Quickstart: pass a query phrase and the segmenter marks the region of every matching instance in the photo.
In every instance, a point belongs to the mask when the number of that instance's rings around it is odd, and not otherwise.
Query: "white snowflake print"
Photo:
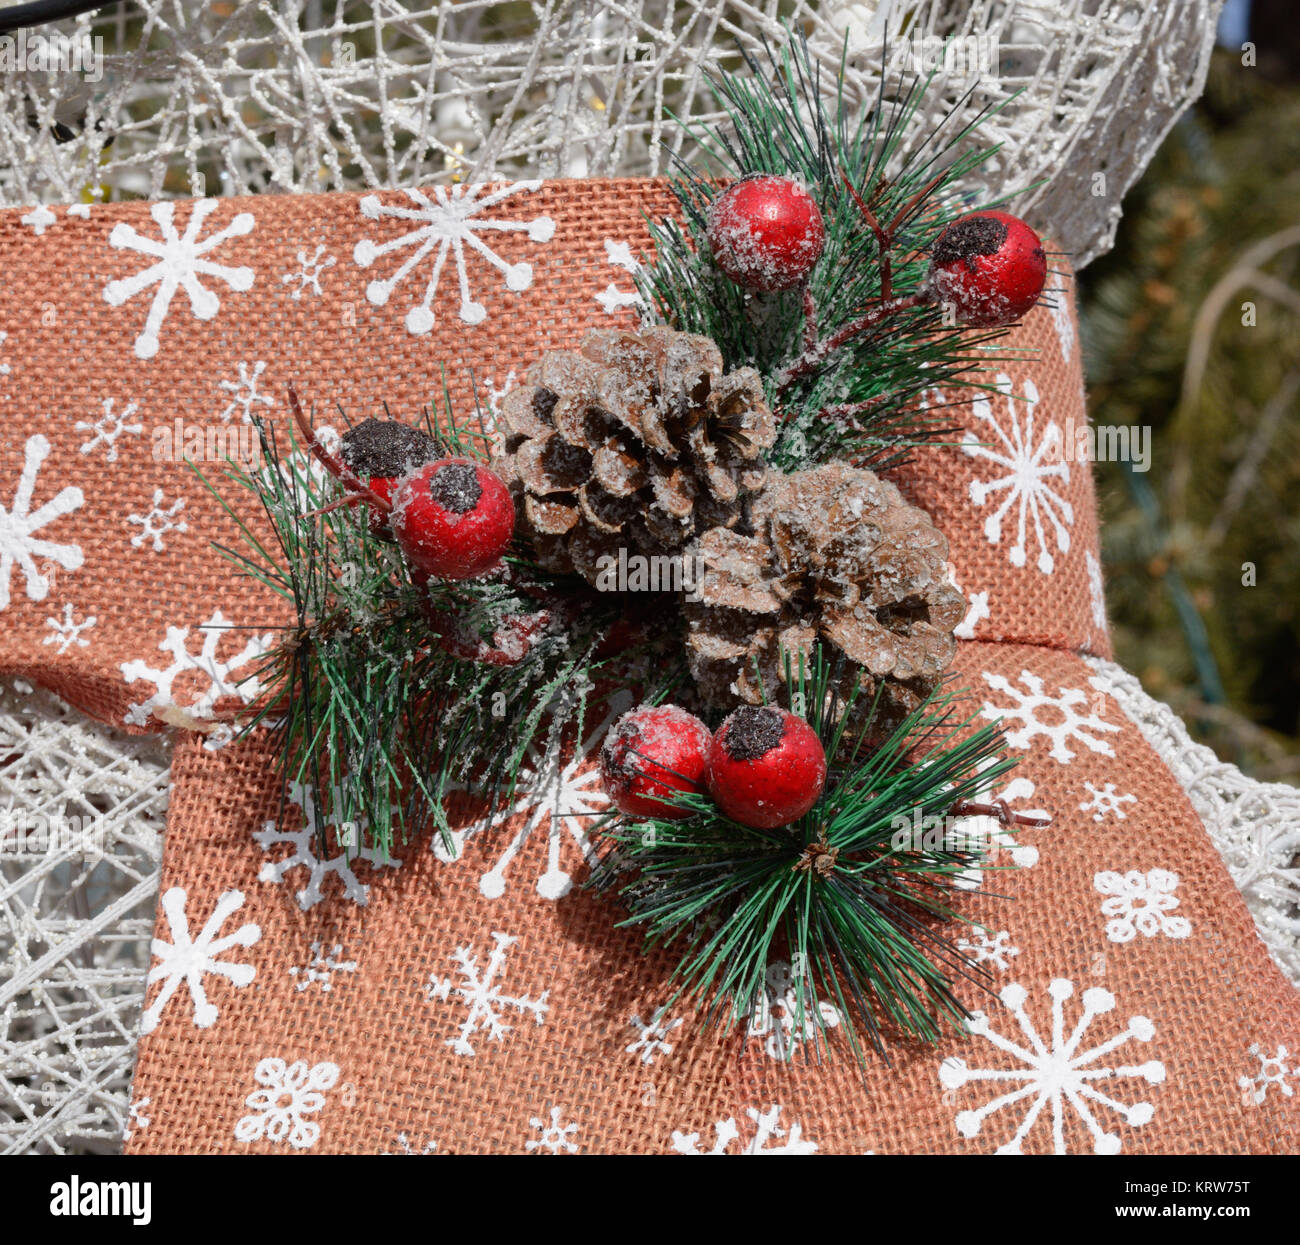
[[[482,895],[493,900],[504,895],[507,887],[507,870],[534,834],[540,831],[547,835],[546,864],[535,885],[539,895],[555,901],[569,893],[573,884],[571,873],[560,864],[566,837],[572,840],[582,860],[591,863],[596,851],[587,833],[588,823],[610,806],[594,759],[609,727],[631,704],[631,696],[620,693],[611,700],[612,709],[565,762],[566,748],[542,734],[529,744],[517,778],[512,804],[475,820],[452,834],[452,849],[449,853],[440,835],[433,835],[433,851],[445,863],[461,858],[467,841],[518,816],[524,818],[489,870],[481,876],[479,886]]]
[[[1013,701],[1011,708],[986,703],[981,712],[986,719],[1004,721],[1007,741],[1015,749],[1028,750],[1036,738],[1042,737],[1051,740],[1050,756],[1060,764],[1069,764],[1076,754],[1069,744],[1079,744],[1094,753],[1110,757],[1115,755],[1111,744],[1097,735],[1119,732],[1120,727],[1105,721],[1087,693],[1080,689],[1061,687],[1057,696],[1045,695],[1043,678],[1023,669],[1018,680],[1027,691],[1014,687],[1004,675],[984,672],[982,676],[990,688]]]
[[[1092,620],[1096,629],[1104,638],[1108,633],[1108,627],[1105,604],[1104,587],[1101,565],[1091,551],[1085,551],[1085,563],[1088,577]]]
[[[610,282],[605,289],[594,298],[608,315],[614,315],[626,309],[641,310],[645,306],[635,286],[631,291],[620,289],[616,283]],[[643,267],[633,254],[628,243],[605,239],[604,247],[608,264],[635,276]]]
[[[253,1079],[263,1088],[256,1090],[245,1099],[245,1105],[253,1111],[238,1121],[234,1131],[236,1139],[244,1143],[265,1140],[275,1143],[287,1142],[294,1149],[305,1150],[315,1145],[320,1135],[320,1123],[305,1117],[319,1113],[325,1104],[325,1093],[337,1084],[340,1073],[338,1065],[331,1062],[320,1062],[309,1067],[305,1061],[299,1060],[289,1064],[282,1058],[266,1058],[257,1063]]]
[[[343,949],[341,944],[334,944],[328,951],[323,942],[316,940],[311,943],[309,960],[305,966],[291,966],[288,971],[295,980],[295,989],[300,992],[308,990],[312,985],[319,985],[322,992],[327,993],[333,991],[333,974],[338,973],[356,973],[358,965],[355,960],[341,960]]]
[[[1289,1048],[1279,1044],[1274,1055],[1267,1055],[1257,1042],[1250,1046],[1248,1053],[1258,1060],[1259,1067],[1253,1076],[1242,1075],[1238,1082],[1245,1102],[1259,1105],[1264,1102],[1273,1088],[1279,1090],[1281,1095],[1292,1098],[1294,1090],[1288,1079],[1291,1075],[1300,1078],[1300,1065],[1288,1068]]]
[[[788,1131],[780,1126],[783,1107],[774,1103],[765,1111],[747,1107],[747,1113],[752,1129],[746,1126],[747,1137],[743,1138],[734,1117],[714,1123],[714,1142],[710,1149],[700,1147],[700,1134],[674,1131],[671,1140],[672,1150],[679,1154],[702,1155],[747,1154],[812,1154],[817,1152],[817,1144],[803,1138],[801,1125],[796,1122],[790,1124]]]
[[[322,244],[318,244],[310,258],[304,249],[297,252],[298,270],[283,274],[281,280],[283,285],[297,285],[291,292],[291,298],[299,302],[308,291],[319,297],[323,292],[320,282],[324,272],[335,264],[335,258],[326,254],[326,247]]]
[[[505,993],[500,978],[505,967],[508,951],[519,939],[500,932],[492,932],[493,946],[485,966],[480,967],[477,957],[468,946],[457,948],[452,957],[458,968],[461,984],[455,984],[453,979],[431,976],[425,993],[431,1002],[451,1002],[453,993],[467,1012],[456,1036],[445,1041],[459,1055],[473,1057],[477,1053],[471,1040],[478,1033],[485,1033],[489,1041],[502,1042],[514,1027],[503,1020],[508,1009],[533,1018],[538,1027],[544,1024],[550,990],[546,990],[537,998]]]
[[[242,423],[252,423],[252,410],[253,406],[274,407],[274,397],[258,392],[258,382],[267,365],[262,361],[255,361],[250,373],[248,363],[238,362],[238,381],[222,380],[217,383],[221,390],[231,395],[231,399],[218,416],[224,423],[228,423],[236,412],[240,413]]]
[[[459,317],[465,324],[478,325],[487,318],[485,306],[471,297],[467,250],[472,251],[502,274],[507,290],[520,293],[532,286],[533,268],[528,262],[508,264],[478,234],[491,232],[524,233],[531,242],[547,244],[554,235],[555,223],[544,215],[527,222],[488,218],[479,214],[515,195],[537,191],[541,181],[520,181],[484,194],[485,186],[464,184],[433,187],[431,199],[425,191],[410,188],[403,192],[413,206],[384,203],[373,193],[360,199],[361,214],[374,221],[387,219],[412,223],[412,231],[380,244],[364,238],[354,248],[354,262],[368,269],[376,260],[406,248],[415,248],[387,278],[370,281],[366,289],[367,300],[375,306],[385,306],[395,288],[433,252],[437,252],[421,299],[408,310],[404,321],[409,334],[421,335],[432,331],[435,321],[432,305],[449,252],[456,266],[460,296]]]
[[[115,225],[108,239],[111,248],[133,250],[156,261],[129,277],[110,281],[103,290],[104,299],[116,308],[152,286],[157,286],[143,329],[134,341],[135,356],[146,360],[158,354],[161,329],[178,288],[186,292],[193,315],[202,322],[214,319],[220,308],[219,296],[200,282],[199,277],[209,277],[228,286],[234,292],[245,292],[253,286],[255,275],[252,267],[227,267],[206,257],[228,240],[251,233],[255,220],[249,212],[239,212],[228,225],[200,239],[204,222],[223,203],[218,197],[195,200],[183,235],[178,232],[174,219],[177,204],[172,200],[151,204],[150,214],[159,231],[160,238],[145,237],[124,221]]]
[[[963,439],[963,451],[1005,473],[987,481],[975,480],[969,484],[970,501],[980,509],[995,495],[1003,494],[996,508],[984,520],[984,535],[991,545],[1001,544],[1004,522],[1012,508],[1016,508],[1016,536],[1007,553],[1014,567],[1026,566],[1031,532],[1038,546],[1037,569],[1045,574],[1053,573],[1055,563],[1045,523],[1059,553],[1069,551],[1073,506],[1052,488],[1052,482],[1069,483],[1069,466],[1063,455],[1061,430],[1049,419],[1036,441],[1034,409],[1039,395],[1032,380],[1024,380],[1025,417],[1020,421],[1009,375],[999,374],[994,385],[1006,401],[1008,418],[1006,426],[995,417],[989,396],[981,395],[972,402],[972,415],[981,422],[978,432],[968,430]]]
[[[953,633],[957,638],[971,640],[975,639],[975,630],[979,623],[990,618],[989,591],[983,591],[970,594],[967,598],[968,604],[966,613],[961,623],[956,626]],[[965,595],[956,574],[955,566],[949,562],[946,566],[950,581],[955,589]]]
[[[1063,272],[1053,269],[1044,292],[1049,296],[1042,300],[1050,309],[1054,328],[1059,342],[1063,361],[1068,363],[1072,355],[1075,337],[1073,325],[1070,318],[1068,292],[1068,278]]]
[[[24,451],[24,464],[9,509],[0,504],[0,611],[10,605],[10,582],[15,564],[24,572],[27,598],[33,601],[43,601],[49,592],[52,573],[38,571],[35,557],[48,560],[67,570],[77,570],[84,563],[81,547],[74,544],[59,544],[38,538],[33,534],[41,528],[74,511],[84,504],[82,489],[74,486],[64,487],[56,496],[33,511],[31,505],[38,475],[51,450],[49,441],[40,433],[27,438]]]
[[[1190,936],[1191,924],[1185,917],[1169,915],[1181,902],[1174,893],[1179,883],[1178,874],[1159,868],[1144,873],[1135,869],[1127,872],[1099,871],[1094,876],[1094,885],[1097,891],[1106,897],[1101,906],[1102,914],[1111,918],[1105,926],[1109,941],[1125,944],[1140,935],[1149,938],[1159,934],[1174,939],[1182,939]]]
[[[230,934],[221,935],[222,928],[231,915],[244,905],[244,894],[237,890],[224,891],[196,938],[192,937],[186,908],[187,890],[173,886],[162,896],[161,907],[173,940],[169,943],[156,936],[152,941],[152,955],[159,961],[148,972],[146,988],[161,980],[163,987],[142,1016],[141,1033],[148,1034],[156,1028],[164,1010],[183,982],[187,986],[193,1006],[193,1023],[197,1028],[211,1028],[218,1019],[218,1009],[207,997],[203,977],[211,975],[225,978],[236,988],[248,987],[257,973],[254,965],[223,960],[223,953],[235,947],[250,947],[261,939],[261,928],[255,923],[244,924]]]
[[[953,838],[987,854],[987,865],[994,866],[1001,864],[1004,852],[1017,869],[1031,868],[1039,862],[1040,852],[1037,846],[1021,841],[1024,830],[1002,824],[996,816],[971,815],[954,819],[951,828]],[[1046,809],[1023,807],[1023,802],[1033,798],[1037,787],[1031,779],[1017,775],[999,789],[990,788],[978,792],[975,799],[983,803],[1005,802],[1016,814],[1045,819],[1050,817]],[[954,875],[954,885],[965,890],[976,890],[984,883],[984,865],[974,864]],[[977,766],[976,773],[982,774],[995,764],[995,758],[989,758]]]
[[[562,1108],[552,1107],[549,1112],[549,1119],[538,1117],[531,1117],[529,1122],[532,1127],[540,1132],[540,1138],[527,1140],[524,1147],[528,1152],[565,1153],[577,1153],[579,1148],[571,1138],[578,1130],[578,1125],[572,1122],[562,1123]]]
[[[274,646],[272,633],[251,637],[239,652],[225,659],[217,658],[217,649],[230,624],[218,609],[199,629],[204,635],[199,653],[191,653],[188,648],[190,628],[168,627],[166,637],[157,647],[173,657],[171,665],[161,669],[152,668],[143,660],[133,660],[120,665],[126,684],[142,680],[154,683],[157,691],[145,700],[130,706],[125,716],[126,723],[145,725],[152,716],[170,724],[193,729],[204,720],[212,717],[216,703],[223,698],[237,696],[247,705],[260,693],[260,684],[256,677],[234,678],[235,673],[269,652]],[[198,676],[207,681],[207,689],[182,706],[176,702],[175,684],[179,678],[188,685],[192,676]]]
[[[1130,1017],[1125,1027],[1095,1046],[1081,1050],[1086,1032],[1097,1018],[1114,1010],[1115,995],[1097,986],[1082,991],[1082,1011],[1073,1029],[1067,1034],[1064,1005],[1076,990],[1070,979],[1052,979],[1047,991],[1052,1000],[1050,1033],[1040,1033],[1025,1008],[1029,992],[1020,984],[1007,985],[998,996],[1015,1020],[1022,1036],[1021,1040],[999,1034],[983,1011],[974,1013],[968,1025],[969,1031],[1020,1065],[1009,1068],[971,1068],[963,1058],[949,1057],[940,1066],[939,1079],[945,1090],[955,1092],[969,1085],[984,1085],[993,1093],[1001,1084],[1012,1087],[975,1110],[961,1110],[954,1119],[958,1134],[969,1139],[980,1134],[988,1120],[1000,1111],[1029,1103],[1014,1133],[995,1150],[999,1154],[1016,1154],[1050,1104],[1053,1153],[1067,1154],[1066,1107],[1070,1107],[1091,1136],[1094,1154],[1116,1154],[1123,1147],[1119,1136],[1105,1131],[1089,1103],[1115,1114],[1132,1128],[1148,1124],[1154,1115],[1153,1105],[1144,1101],[1128,1106],[1098,1089],[1098,1083],[1138,1079],[1154,1086],[1165,1081],[1165,1065],[1155,1059],[1139,1065],[1106,1064],[1107,1058],[1132,1041],[1148,1043],[1156,1034],[1151,1020],[1141,1016]]]
[[[151,1104],[151,1097],[144,1097],[139,1099],[131,1101],[128,1106],[128,1117],[122,1131],[122,1138],[123,1142],[129,1141],[134,1132],[145,1130],[151,1122],[151,1117],[144,1114],[145,1108]]]
[[[648,1064],[653,1062],[657,1054],[670,1054],[674,1046],[666,1040],[670,1034],[684,1023],[682,1017],[667,1022],[667,1006],[656,1009],[648,1021],[643,1021],[638,1013],[630,1018],[629,1024],[637,1031],[637,1038],[625,1048],[626,1053],[637,1056],[641,1062]]]
[[[6,376],[11,374],[11,366],[6,362],[0,360],[0,376]],[[0,331],[0,346],[4,346],[8,338],[8,334],[4,331]]]
[[[825,1030],[838,1027],[842,1018],[839,1010],[827,1001],[810,999],[808,986],[800,982],[788,961],[774,961],[767,966],[762,994],[757,998],[746,1029],[746,1037],[760,1040],[767,1057],[787,1062],[800,1044],[816,1040]],[[821,1022],[810,1013],[814,1005]]]
[[[416,1156],[431,1155],[438,1152],[438,1142],[432,1139],[426,1140],[422,1148],[417,1150],[406,1132],[398,1132],[396,1139],[399,1149],[385,1152],[388,1155],[401,1155]]]
[[[57,652],[60,656],[65,653],[72,647],[89,648],[90,641],[82,637],[82,633],[94,627],[97,621],[97,616],[91,616],[80,621],[76,620],[74,606],[65,602],[62,618],[46,618],[46,625],[53,630],[54,634],[44,637],[44,644],[58,644]]]
[[[117,439],[124,434],[139,436],[143,433],[143,425],[139,423],[129,424],[125,422],[136,413],[137,403],[131,402],[119,413],[113,412],[114,401],[111,397],[103,399],[103,415],[95,422],[78,421],[74,428],[80,432],[95,433],[91,439],[80,446],[80,454],[90,454],[101,444],[107,446],[106,461],[115,463],[118,459]]]
[[[969,957],[976,966],[987,965],[999,971],[1008,971],[1010,958],[1020,954],[1020,949],[1010,944],[1010,934],[1006,930],[991,932],[981,925],[973,925],[970,930],[971,938],[961,937],[956,942],[957,948]]]
[[[20,218],[21,223],[31,228],[36,236],[43,236],[45,229],[56,223],[56,215],[45,205],[38,205]]]
[[[188,530],[187,523],[177,517],[185,506],[185,499],[178,497],[164,510],[164,491],[160,488],[154,490],[151,508],[145,515],[129,514],[126,523],[140,526],[142,530],[130,539],[132,547],[141,548],[149,541],[154,553],[163,552],[166,546],[163,537],[171,531],[184,532]]]
[[[77,203],[67,207],[66,212],[69,217],[77,218],[85,220],[89,220],[92,205],[88,203]],[[102,194],[102,187],[95,187],[93,191],[96,195]]]
[[[1123,821],[1127,816],[1122,806],[1127,803],[1136,803],[1136,797],[1130,793],[1119,793],[1115,784],[1108,782],[1100,789],[1088,780],[1084,784],[1090,794],[1090,798],[1080,803],[1078,807],[1081,812],[1091,812],[1093,821],[1099,823],[1111,816]]]
[[[283,829],[270,819],[252,837],[264,851],[286,844],[294,849],[288,856],[264,862],[257,879],[264,883],[280,885],[289,873],[300,868],[307,870],[306,884],[295,893],[298,904],[305,911],[327,899],[322,885],[328,876],[334,875],[342,886],[344,898],[362,907],[368,904],[369,886],[360,882],[354,873],[353,864],[361,859],[374,868],[400,868],[400,861],[373,848],[353,846],[367,826],[364,818],[358,823],[341,822],[332,810],[321,817],[328,841],[331,837],[343,845],[337,856],[317,856],[319,845],[316,829],[315,795],[311,785],[293,782],[289,785],[286,804],[301,809],[302,825],[293,830]],[[331,791],[330,809],[337,808],[340,796],[337,788]]]

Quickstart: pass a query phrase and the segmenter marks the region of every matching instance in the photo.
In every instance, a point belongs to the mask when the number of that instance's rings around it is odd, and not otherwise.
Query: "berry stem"
[[[805,353],[815,347],[818,335],[817,324],[817,310],[815,301],[809,285],[806,281],[802,288],[802,298],[805,323],[803,348]]]
[[[988,816],[996,818],[1002,825],[1018,825],[1034,828],[1043,828],[1052,824],[1052,818],[1048,816],[1040,816],[1013,812],[1005,800],[998,799],[989,804],[962,800],[953,805],[950,811],[950,816]]]
[[[865,314],[828,337],[805,349],[798,359],[783,372],[777,391],[778,397],[785,393],[793,382],[815,371],[828,356],[854,338],[861,335],[894,314],[930,302],[929,294],[922,292],[875,304]]]
[[[340,459],[329,451],[319,440],[303,411],[293,384],[288,387],[288,401],[291,413],[302,435],[309,450],[325,469],[358,495],[358,499],[376,507],[384,514],[391,514],[392,504],[372,490]]]

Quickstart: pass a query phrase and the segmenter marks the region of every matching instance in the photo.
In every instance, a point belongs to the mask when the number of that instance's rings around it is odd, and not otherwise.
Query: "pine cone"
[[[833,464],[785,476],[772,475],[752,508],[753,536],[717,528],[703,534],[692,550],[702,559],[698,600],[687,604],[690,666],[703,695],[714,704],[759,703],[764,686],[771,698],[783,677],[781,647],[808,655],[819,639],[832,653],[837,649],[854,663],[842,692],[847,695],[854,677],[863,691],[858,700],[868,705],[881,683],[881,724],[893,724],[919,705],[935,685],[955,654],[953,631],[965,614],[965,601],[949,580],[946,567],[947,543],[924,511],[907,504],[895,486],[865,470]]]
[[[620,551],[656,555],[679,553],[694,537],[712,528],[729,529],[743,522],[750,497],[763,485],[765,470],[761,455],[775,441],[775,424],[756,371],[744,367],[724,375],[720,350],[706,338],[656,326],[642,333],[600,329],[587,334],[578,351],[551,351],[531,367],[526,383],[506,396],[498,423],[504,435],[504,456],[498,466],[514,491],[541,563],[555,572],[575,570],[595,585],[600,556]]]

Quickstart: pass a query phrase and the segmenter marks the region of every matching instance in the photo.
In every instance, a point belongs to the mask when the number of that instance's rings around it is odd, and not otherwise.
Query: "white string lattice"
[[[663,173],[673,152],[691,155],[684,133],[666,114],[701,123],[720,118],[706,73],[721,62],[735,64],[737,43],[751,49],[787,38],[779,13],[805,33],[829,83],[848,37],[847,93],[853,102],[874,97],[882,75],[895,86],[905,71],[940,66],[911,139],[915,142],[955,103],[953,130],[987,104],[997,108],[980,139],[1002,145],[972,194],[1026,190],[1015,206],[1084,263],[1110,246],[1123,197],[1175,119],[1202,88],[1221,0],[618,0],[442,0],[437,4],[327,0],[230,0],[197,6],[183,0],[137,0],[59,26],[70,38],[103,37],[103,59],[89,75],[28,61],[0,84],[0,202],[17,205],[83,198],[316,191],[522,176],[590,176]]]

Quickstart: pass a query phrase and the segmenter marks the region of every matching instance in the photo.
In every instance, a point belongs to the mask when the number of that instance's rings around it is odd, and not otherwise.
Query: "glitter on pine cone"
[[[710,339],[657,326],[640,332],[598,329],[587,334],[577,351],[552,351],[533,364],[526,383],[506,395],[498,424],[504,436],[504,455],[495,465],[511,486],[542,566],[560,573],[575,571],[596,586],[602,557],[620,553],[671,556],[707,529],[730,529],[743,520],[747,501],[762,487],[766,471],[761,454],[775,442],[776,430],[757,371],[746,367],[724,374],[721,353]]]
[[[849,659],[847,669],[862,691],[859,702],[869,704],[880,684],[879,725],[892,724],[919,706],[939,680],[955,654],[954,632],[967,607],[946,573],[947,542],[924,511],[907,503],[894,485],[867,471],[839,463],[784,476],[773,475],[752,509],[753,536],[717,528],[704,534],[692,549],[704,560],[697,601],[687,603],[689,665],[700,691],[710,703],[721,706],[762,702],[765,687],[770,698],[784,678],[782,647],[796,663],[801,652],[809,659],[817,642]]]

